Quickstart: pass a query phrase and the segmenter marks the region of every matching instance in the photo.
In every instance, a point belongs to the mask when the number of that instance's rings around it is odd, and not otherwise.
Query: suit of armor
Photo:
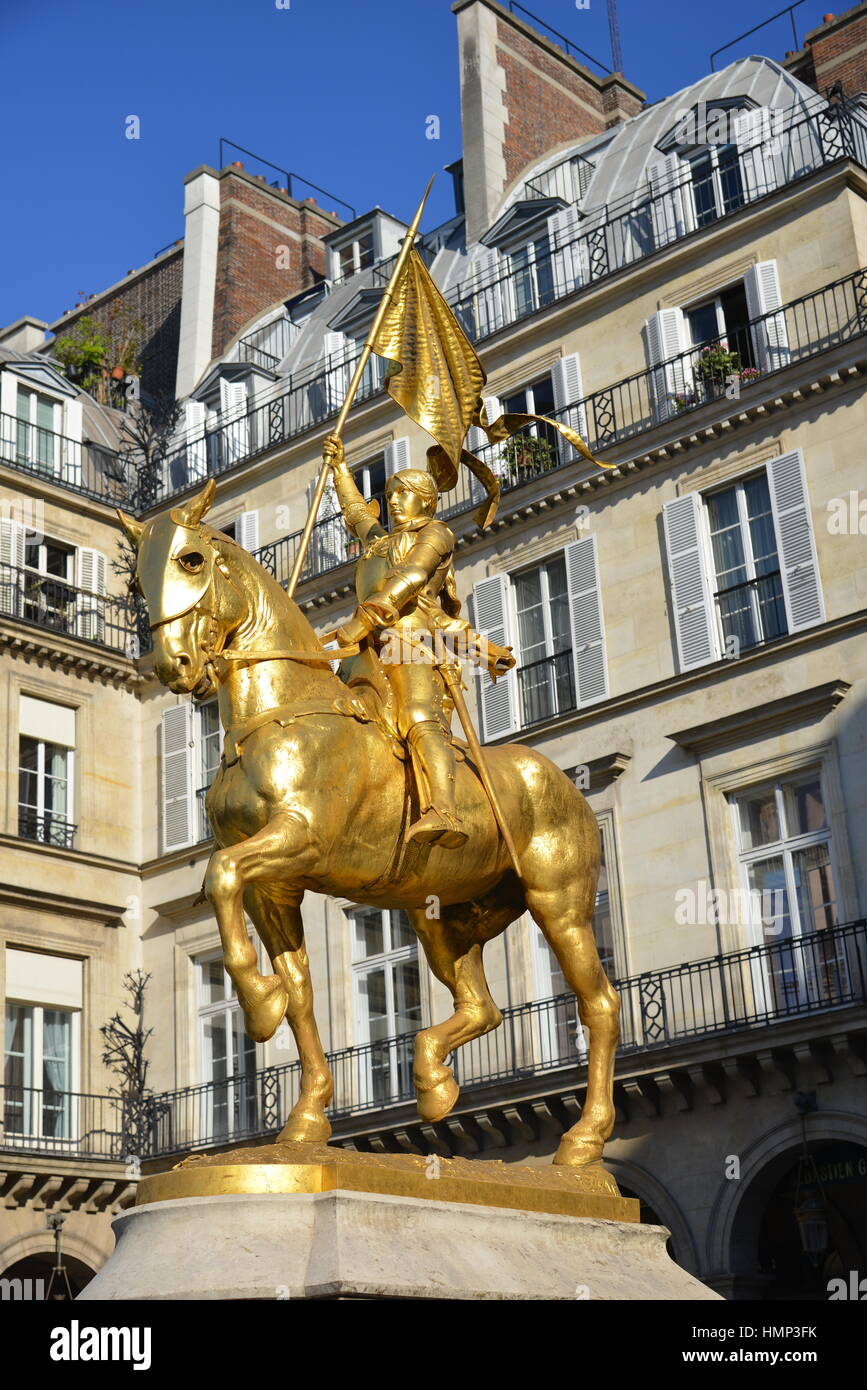
[[[396,700],[398,731],[410,750],[419,798],[420,815],[408,831],[408,838],[449,848],[460,847],[467,839],[455,807],[455,754],[450,731],[450,709],[446,712],[445,688],[430,638],[439,633],[481,641],[460,616],[453,565],[454,537],[449,527],[433,516],[438,497],[436,485],[427,471],[408,469],[393,475],[388,484],[388,504],[392,522],[391,532],[380,523],[376,508],[364,499],[344,461],[340,441],[332,437],[325,443],[335,489],[347,527],[366,547],[356,566],[356,590],[359,602],[355,615],[339,631],[343,641],[373,641]],[[497,670],[514,663],[504,649],[496,648]]]

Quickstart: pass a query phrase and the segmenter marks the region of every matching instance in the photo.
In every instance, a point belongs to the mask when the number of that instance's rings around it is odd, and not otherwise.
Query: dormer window
[[[376,208],[324,237],[329,252],[329,278],[338,285],[397,253],[407,229],[406,224],[392,217],[380,209]]]
[[[339,279],[348,278],[374,264],[374,243],[372,229],[363,235],[336,249],[337,267],[338,273],[334,278]]]

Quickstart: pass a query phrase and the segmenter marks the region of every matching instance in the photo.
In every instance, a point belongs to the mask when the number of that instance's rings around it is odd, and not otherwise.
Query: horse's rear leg
[[[554,1158],[554,1164],[579,1165],[601,1158],[604,1143],[613,1130],[615,1115],[612,1094],[615,1055],[619,1034],[619,1000],[600,963],[591,920],[574,906],[575,889],[560,890],[527,889],[527,906],[555,954],[569,984],[577,996],[579,1017],[589,1033],[588,1080],[585,1102],[580,1120],[564,1134]]]
[[[331,1133],[331,1126],[324,1112],[333,1095],[333,1082],[321,1042],[314,1013],[313,993],[299,902],[277,903],[264,889],[250,888],[244,896],[245,905],[266,947],[273,965],[286,991],[286,1017],[296,1041],[300,1063],[300,1094],[277,1140],[305,1142],[325,1141]]]
[[[502,1016],[490,994],[483,968],[482,954],[484,943],[497,935],[520,914],[522,907],[514,905],[469,903],[444,908],[440,920],[430,920],[422,909],[408,912],[412,926],[422,943],[431,971],[452,993],[455,1011],[450,1018],[419,1033],[415,1041],[414,1078],[419,1114],[427,1122],[435,1122],[448,1115],[458,1098],[459,1090],[451,1068],[445,1065],[445,1058],[456,1048],[496,1028],[502,1022]]]

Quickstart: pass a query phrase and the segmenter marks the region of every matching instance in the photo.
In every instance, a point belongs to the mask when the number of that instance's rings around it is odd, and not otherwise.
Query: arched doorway
[[[7,1281],[20,1280],[22,1296],[35,1301],[43,1301],[51,1287],[51,1298],[66,1298],[67,1294],[61,1280],[55,1279],[52,1287],[51,1278],[54,1262],[54,1253],[49,1251],[33,1253],[18,1260],[0,1273],[0,1279]],[[81,1260],[63,1253],[63,1263],[67,1272],[73,1299],[95,1276],[96,1271]]]
[[[763,1294],[764,1300],[827,1300],[829,1281],[840,1278],[848,1284],[850,1271],[867,1271],[867,1148],[852,1142],[832,1141],[808,1146],[811,1162],[805,1162],[801,1153],[795,1153],[767,1199],[759,1226],[758,1245],[759,1268],[767,1281]],[[798,1208],[809,1217],[809,1223],[798,1219]]]

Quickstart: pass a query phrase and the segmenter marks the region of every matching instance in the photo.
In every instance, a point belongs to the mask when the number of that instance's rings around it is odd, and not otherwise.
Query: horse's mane
[[[200,522],[201,530],[205,538],[228,563],[249,581],[247,588],[267,601],[283,633],[287,645],[308,651],[322,650],[324,668],[331,672],[330,658],[309,621],[294,600],[269,572],[254,557],[229,535]]]

